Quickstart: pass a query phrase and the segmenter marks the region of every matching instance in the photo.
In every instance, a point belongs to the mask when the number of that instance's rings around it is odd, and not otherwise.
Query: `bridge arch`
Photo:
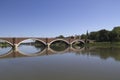
[[[70,43],[66,40],[64,39],[56,39],[52,41],[48,44],[50,45],[54,42],[58,41],[62,41],[68,44]]]
[[[82,40],[78,40],[80,39],[76,40],[75,39],[72,43],[71,41],[71,48],[74,49],[80,49],[84,47],[85,42]]]
[[[17,51],[23,55],[30,56],[34,56],[42,54],[45,49],[46,44],[47,46],[46,42],[45,42],[42,40],[35,38],[27,38],[29,39],[25,39],[18,43],[17,46]],[[21,51],[19,46],[21,46],[19,45],[25,41],[26,40],[27,40],[31,42],[38,41],[44,45],[43,49],[40,49],[42,50],[34,53],[29,53],[31,54],[26,53],[23,51]]]
[[[52,41],[48,44],[48,48],[50,48],[52,52],[62,52],[66,50],[69,46],[69,42],[67,40],[61,39],[56,39]]]
[[[80,39],[76,40],[75,40],[70,43],[71,45],[75,42],[82,42],[84,44],[86,43],[82,40],[78,40]]]
[[[46,51],[46,49],[43,49],[42,51],[30,54],[25,53],[21,51],[18,51],[19,53],[25,56],[39,56],[45,53]]]
[[[21,41],[16,45],[19,46],[23,41],[31,39],[32,40],[36,40],[44,44],[45,45],[47,45],[46,42],[45,42],[42,40],[35,38],[27,38],[29,39],[25,39]]]
[[[5,42],[12,46],[13,48],[13,44],[7,40],[3,39],[0,39],[0,42]]]
[[[69,47],[64,50],[60,51],[56,51],[50,48],[49,50],[53,53],[64,53],[69,51]]]
[[[0,57],[4,57],[12,53],[14,51],[12,49],[10,50],[6,53],[0,54]]]

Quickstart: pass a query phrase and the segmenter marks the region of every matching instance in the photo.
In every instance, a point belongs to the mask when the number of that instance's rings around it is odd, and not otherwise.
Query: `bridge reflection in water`
[[[50,48],[46,48],[39,52],[33,53],[32,54],[21,52],[23,51],[16,51],[12,49],[6,53],[3,54],[3,52],[0,56],[0,58],[9,58],[22,57],[36,56],[43,56],[48,55],[59,54],[63,54],[69,52],[69,53],[72,52],[76,52],[77,53],[85,49],[84,48],[84,47],[80,49],[77,49],[70,47],[66,48],[65,50],[59,51],[54,50]]]
[[[78,49],[76,49],[72,47],[69,47],[64,50],[60,51],[58,51],[54,50],[50,48],[46,48],[39,52],[33,53],[32,54],[26,53],[20,51],[16,51],[12,49],[6,53],[1,53],[1,47],[0,50],[0,59],[7,58],[11,58],[24,57],[28,57],[32,56],[30,57],[35,56],[42,56],[55,55],[69,53],[67,54],[72,53],[78,55],[84,55],[91,56],[95,56],[105,60],[109,58],[112,58],[117,61],[120,61],[120,53],[119,55],[120,49],[118,48],[103,48],[91,47],[87,48],[89,47],[85,47]]]

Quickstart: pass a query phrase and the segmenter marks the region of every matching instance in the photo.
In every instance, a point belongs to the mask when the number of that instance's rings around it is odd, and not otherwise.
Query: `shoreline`
[[[87,43],[86,42],[85,47],[95,47],[108,48],[113,48],[111,47],[116,48],[120,48],[120,42],[111,42],[113,43],[109,42],[96,42],[92,43]]]

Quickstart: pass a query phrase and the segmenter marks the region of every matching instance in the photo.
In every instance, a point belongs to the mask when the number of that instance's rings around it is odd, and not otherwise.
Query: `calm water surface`
[[[14,57],[10,55],[9,57],[9,55],[5,57],[5,56],[0,58],[0,80],[120,80],[120,49],[114,48],[88,48],[90,49],[80,50],[72,50],[70,49],[67,51],[59,53],[50,51],[46,49],[45,52],[42,53],[38,56],[28,56],[30,57],[25,56],[21,56],[17,55],[19,53],[16,53],[17,56],[15,57],[14,55]],[[33,49],[30,47],[29,47],[25,50],[24,51],[21,47],[20,50],[22,49],[23,51],[21,52],[29,52],[25,54],[27,55],[30,51],[30,55],[32,52],[32,54],[40,51],[40,49],[35,49],[35,46]],[[6,52],[4,51],[10,50],[7,48],[0,48],[0,52],[2,56],[4,52],[5,54]],[[12,52],[11,54],[13,54]]]

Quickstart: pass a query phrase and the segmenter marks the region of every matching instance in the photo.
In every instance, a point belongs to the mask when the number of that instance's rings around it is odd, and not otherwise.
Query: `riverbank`
[[[93,43],[88,43],[84,45],[87,47],[96,47],[109,48],[113,47],[118,48],[120,48],[120,42],[111,42],[113,43],[109,42],[95,42]]]

